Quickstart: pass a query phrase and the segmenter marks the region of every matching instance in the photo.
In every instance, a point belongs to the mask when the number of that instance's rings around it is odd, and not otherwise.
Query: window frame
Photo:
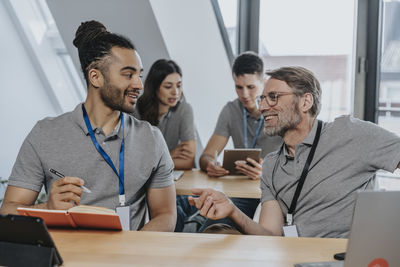
[[[219,5],[218,0],[211,0],[211,2],[220,32],[221,36],[226,52],[229,61],[232,66],[235,57],[233,51],[229,38],[224,22],[222,14]]]
[[[366,43],[366,76],[365,89],[364,108],[364,114],[363,119],[374,123],[378,123],[378,108],[380,77],[381,48],[382,38],[382,27],[383,5],[383,0],[368,0],[366,3],[367,12],[366,17],[368,29]],[[357,43],[360,40],[356,40]]]
[[[250,0],[252,1],[244,0],[239,0],[238,11],[238,54],[242,53],[246,51],[252,51],[258,54],[259,50],[259,28],[260,6],[260,0]]]

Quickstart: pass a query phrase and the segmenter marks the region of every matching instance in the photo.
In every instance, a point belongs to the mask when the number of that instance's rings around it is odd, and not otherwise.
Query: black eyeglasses
[[[291,95],[296,93],[293,92],[270,92],[266,95],[261,95],[256,97],[256,102],[259,109],[260,106],[262,101],[265,100],[270,107],[275,106],[278,102],[279,97],[287,95]]]

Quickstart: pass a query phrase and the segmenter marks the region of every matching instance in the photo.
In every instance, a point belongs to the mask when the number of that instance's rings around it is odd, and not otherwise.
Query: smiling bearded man
[[[284,143],[278,151],[270,153],[264,158],[260,185],[262,193],[261,200],[262,204],[259,223],[255,222],[238,209],[223,193],[210,189],[192,189],[193,194],[200,196],[199,198],[189,198],[190,203],[200,210],[200,214],[211,219],[230,218],[242,233],[261,235],[277,235],[311,237],[348,237],[357,190],[373,189],[375,182],[375,171],[382,169],[392,172],[400,166],[400,137],[372,123],[363,121],[349,116],[338,117],[332,122],[323,122],[317,119],[321,106],[321,87],[313,73],[303,67],[284,67],[267,73],[270,77],[264,85],[264,92],[258,97],[259,111],[264,115],[264,131],[270,135],[280,135],[283,139]]]
[[[108,32],[102,24],[96,21],[89,21],[81,24],[76,33],[74,44],[78,49],[81,66],[87,85],[88,92],[85,102],[78,104],[74,110],[54,118],[46,118],[38,122],[28,136],[22,146],[11,174],[1,210],[2,214],[17,213],[17,207],[28,207],[65,210],[80,204],[101,206],[116,210],[120,217],[123,230],[173,231],[176,223],[175,189],[172,176],[173,164],[166,144],[159,130],[147,123],[136,119],[128,114],[133,112],[139,93],[143,87],[141,79],[143,70],[141,59],[133,44],[125,37]],[[48,201],[41,204],[34,204],[43,185],[48,195]],[[64,178],[59,179],[48,170],[53,168],[64,174]],[[91,194],[82,191],[82,184],[91,189]],[[146,223],[146,213],[151,213],[151,220]]]

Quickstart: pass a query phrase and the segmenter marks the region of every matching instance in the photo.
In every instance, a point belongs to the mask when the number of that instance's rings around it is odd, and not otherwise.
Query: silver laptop
[[[350,234],[345,261],[343,262],[331,262],[309,263],[296,264],[295,267],[315,267],[319,266],[324,267],[337,267],[341,266],[348,267],[366,267],[370,266],[377,267],[395,267],[400,266],[400,191],[363,191],[357,193],[357,197]]]

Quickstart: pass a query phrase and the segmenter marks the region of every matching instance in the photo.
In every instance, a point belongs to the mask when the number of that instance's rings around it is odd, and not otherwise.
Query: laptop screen
[[[357,197],[349,239],[344,267],[370,266],[375,267],[400,266],[400,251],[399,247],[400,243],[400,191],[362,191],[357,193]]]

